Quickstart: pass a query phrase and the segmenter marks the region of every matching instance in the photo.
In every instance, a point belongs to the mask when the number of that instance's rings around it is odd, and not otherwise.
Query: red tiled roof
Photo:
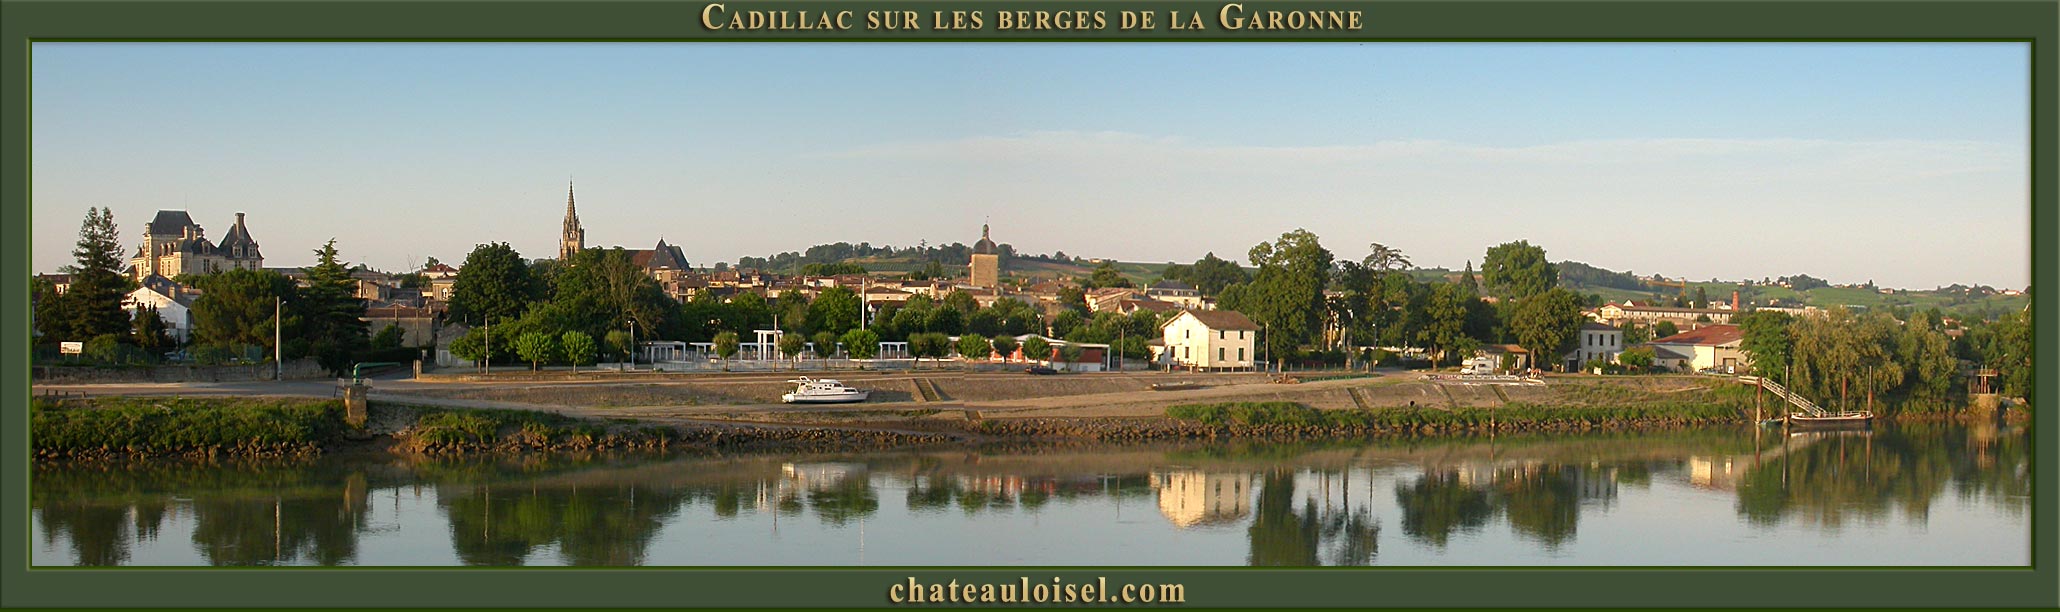
[[[1734,325],[1709,325],[1690,331],[1650,341],[1650,344],[1713,346],[1739,342],[1742,338],[1742,330]]]

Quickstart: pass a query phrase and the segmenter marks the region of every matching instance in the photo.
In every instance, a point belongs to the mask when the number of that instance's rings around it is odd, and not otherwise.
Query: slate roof
[[[161,235],[182,233],[182,228],[196,225],[186,211],[180,210],[159,210],[153,220],[145,225],[146,233],[157,234]]]

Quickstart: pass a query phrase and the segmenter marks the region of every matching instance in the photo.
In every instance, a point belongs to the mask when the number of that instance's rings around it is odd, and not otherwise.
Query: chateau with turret
[[[218,245],[205,237],[203,228],[193,221],[186,211],[162,210],[145,226],[143,243],[131,258],[131,277],[139,282],[153,275],[170,278],[183,274],[205,274],[233,269],[259,270],[264,261],[258,245],[245,226],[245,213],[237,212],[234,224]]]

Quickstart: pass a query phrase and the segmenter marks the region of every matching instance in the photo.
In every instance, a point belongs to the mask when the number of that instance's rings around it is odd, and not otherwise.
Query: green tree
[[[156,306],[140,306],[133,321],[132,340],[135,345],[153,357],[160,355],[177,345],[169,333],[169,326],[162,317]]]
[[[1084,350],[1080,345],[1070,343],[1060,347],[1058,353],[1061,360],[1067,363],[1079,363],[1084,354]]]
[[[1752,370],[1758,375],[1780,379],[1790,366],[1793,341],[1790,335],[1791,318],[1787,313],[1776,311],[1754,311],[1735,318],[1742,334],[1740,349],[1749,357]]]
[[[1929,321],[1918,318],[1908,322],[1902,326],[1900,337],[1896,339],[1897,358],[1904,368],[1902,393],[1912,399],[1934,403],[1947,402],[1958,375],[1958,361],[1952,354],[1950,347],[1951,341],[1933,319]]]
[[[39,342],[46,343],[67,341],[62,339],[71,337],[62,294],[58,293],[54,283],[40,278],[31,278],[31,293],[33,305],[32,314],[34,329],[40,335]]]
[[[933,332],[926,332],[910,335],[908,340],[910,353],[918,359],[918,364],[923,358],[940,359],[950,354],[951,342],[945,334]]]
[[[774,306],[779,315],[779,328],[784,331],[807,333],[811,320],[808,315],[811,305],[810,300],[797,289],[786,289],[778,293]]]
[[[1065,310],[1052,318],[1051,325],[1051,333],[1055,336],[1063,338],[1072,335],[1076,329],[1086,325],[1087,317],[1081,311]]]
[[[555,360],[557,351],[557,343],[552,335],[541,331],[531,331],[523,333],[515,339],[515,350],[519,356],[532,364],[532,371],[537,371],[542,362]]]
[[[1077,287],[1061,287],[1058,292],[1057,301],[1065,310],[1082,313],[1088,312],[1090,309],[1086,303],[1084,291]]]
[[[327,369],[338,374],[349,371],[354,355],[369,346],[368,324],[361,318],[365,313],[365,301],[356,295],[356,281],[351,277],[349,267],[339,260],[335,240],[331,239],[322,247],[314,250],[319,263],[306,269],[306,287],[301,289],[292,307],[301,318],[301,337],[308,345],[306,353],[313,356]]]
[[[1554,288],[1519,300],[1510,327],[1520,345],[1530,352],[1536,365],[1541,368],[1574,348],[1581,327],[1586,320],[1581,311],[1580,297],[1569,290]]]
[[[1010,358],[1018,347],[1018,343],[1013,337],[1005,335],[993,337],[990,343],[991,347],[995,352],[1000,354],[1005,359]]]
[[[728,361],[738,353],[741,343],[738,335],[735,331],[725,330],[715,335],[713,341],[714,347],[719,357],[724,360],[724,370],[728,371]]]
[[[466,258],[454,280],[448,314],[452,320],[469,323],[487,320],[507,321],[520,317],[529,304],[543,296],[542,286],[531,274],[529,264],[506,243],[478,244]]]
[[[1436,356],[1433,362],[1434,367],[1443,364],[1447,357],[1468,355],[1478,348],[1478,341],[1465,334],[1469,299],[1459,285],[1443,282],[1435,284],[1423,311],[1425,323],[1419,332],[1420,345],[1433,351]]]
[[[923,322],[923,327],[929,331],[946,334],[956,334],[963,333],[965,316],[959,309],[947,305],[932,308],[928,310]]]
[[[1219,258],[1210,252],[1191,266],[1186,267],[1177,274],[1170,267],[1165,278],[1182,281],[1194,286],[1203,295],[1216,296],[1229,286],[1250,282],[1250,277],[1247,271],[1233,262]]]
[[[1112,261],[1103,261],[1091,274],[1086,285],[1091,288],[1129,288],[1133,286],[1132,282],[1117,269]]]
[[[537,327],[554,330],[582,331],[591,335],[603,334],[608,330],[629,325],[631,321],[648,338],[676,336],[681,332],[673,323],[671,314],[677,305],[644,270],[626,249],[586,249],[570,258],[553,274],[549,301],[541,310],[533,309],[524,315]],[[769,311],[751,323],[757,326],[770,320]]]
[[[566,331],[560,338],[560,342],[563,349],[565,359],[573,366],[573,371],[577,372],[578,366],[595,364],[598,347],[592,336],[580,331]]]
[[[398,325],[389,323],[373,336],[370,342],[370,348],[377,350],[388,350],[400,348],[404,340],[404,332]]]
[[[863,360],[874,358],[878,353],[880,339],[877,334],[865,329],[856,329],[846,332],[840,339],[851,358]]]
[[[194,287],[203,291],[191,306],[190,315],[193,319],[193,343],[225,349],[238,349],[245,346],[273,347],[275,325],[284,323],[279,336],[286,338],[300,338],[298,310],[281,312],[286,321],[274,321],[275,307],[280,302],[299,303],[299,290],[293,280],[277,272],[241,269],[233,269],[194,278]]]
[[[803,357],[807,349],[808,339],[806,335],[798,333],[787,333],[781,335],[777,343],[778,348],[786,360],[797,360]]]
[[[1475,274],[1472,263],[1468,259],[1460,281],[1460,285],[1463,291],[1468,295],[1476,298],[1480,297],[1480,287]]]
[[[50,341],[82,341],[110,334],[126,338],[131,334],[131,318],[121,305],[128,293],[134,289],[134,283],[121,272],[123,251],[110,208],[89,208],[73,252],[74,264],[65,269],[71,276],[69,286],[59,299],[63,334]]]
[[[1328,308],[1323,291],[1329,282],[1333,261],[1333,255],[1321,246],[1316,235],[1305,230],[1298,229],[1284,234],[1275,242],[1256,245],[1250,250],[1250,260],[1260,270],[1250,283],[1226,290],[1219,300],[1224,308],[1245,314],[1263,326],[1269,355],[1283,355],[1314,340]]]
[[[821,359],[829,359],[836,354],[839,335],[828,331],[818,331],[812,336],[813,352]]]
[[[943,307],[949,308],[957,311],[962,315],[969,315],[979,309],[977,298],[967,292],[955,290],[948,294],[941,303]]]
[[[1557,267],[1546,259],[1546,252],[1543,248],[1531,245],[1526,241],[1516,241],[1488,248],[1481,269],[1482,282],[1489,294],[1504,299],[1518,300],[1543,293],[1556,286],[1558,278]]]
[[[1034,362],[1044,362],[1051,360],[1052,352],[1050,342],[1041,336],[1032,336],[1020,342],[1025,359]]]
[[[1654,362],[1655,353],[1651,347],[1639,347],[1626,350],[1618,354],[1618,362],[1624,366],[1638,372],[1648,371]]]
[[[961,356],[968,360],[983,361],[989,359],[993,347],[989,339],[977,334],[966,334],[960,338],[956,348]]]
[[[471,329],[465,334],[453,340],[450,346],[450,350],[454,356],[470,361],[483,363],[489,361],[488,345],[493,344],[504,353],[507,349],[500,346],[502,343],[491,342],[488,336],[492,333],[489,329],[482,327]]]
[[[1627,321],[1622,324],[1623,341],[1626,346],[1641,344],[1650,341],[1653,337],[1653,327],[1639,325],[1634,322]]]
[[[859,326],[860,320],[860,300],[854,291],[843,287],[833,287],[821,291],[808,305],[807,318],[812,330],[839,334]]]
[[[632,334],[626,330],[620,329],[611,329],[604,334],[604,341],[621,361],[627,361],[631,350]]]
[[[1671,321],[1660,321],[1653,326],[1652,330],[1652,334],[1655,339],[1671,337],[1680,333],[1677,325]]]
[[[744,292],[736,295],[728,302],[721,328],[741,335],[751,333],[755,330],[771,328],[771,310],[765,299],[756,293]]]

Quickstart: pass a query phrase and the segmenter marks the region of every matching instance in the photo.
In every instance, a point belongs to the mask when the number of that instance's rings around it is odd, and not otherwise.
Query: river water
[[[330,457],[292,464],[158,464],[137,468],[39,467],[33,476],[33,563],[41,566],[450,565],[844,566],[1065,565],[1151,566],[1478,565],[1704,566],[1835,565],[2028,565],[2030,554],[2030,445],[2025,428],[1934,425],[1795,435],[1738,429],[1629,434],[1393,439],[1291,444],[1230,443],[1064,449],[996,449],[828,455],[530,457],[428,461],[375,457]]]

